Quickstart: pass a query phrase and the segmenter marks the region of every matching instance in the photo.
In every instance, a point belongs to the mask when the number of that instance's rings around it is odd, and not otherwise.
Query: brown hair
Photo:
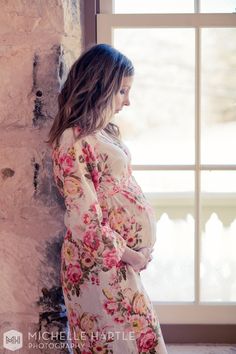
[[[93,133],[100,129],[104,129],[109,134],[118,138],[120,134],[118,126],[110,122],[107,124],[109,118],[111,118],[114,101],[114,95],[118,92],[123,77],[134,75],[134,68],[131,61],[127,57],[110,45],[106,44],[98,44],[92,46],[82,53],[72,66],[62,89],[58,97],[58,112],[49,133],[49,138],[46,142],[52,145],[54,141],[58,143],[60,137],[64,130],[70,127],[78,127],[80,137]]]

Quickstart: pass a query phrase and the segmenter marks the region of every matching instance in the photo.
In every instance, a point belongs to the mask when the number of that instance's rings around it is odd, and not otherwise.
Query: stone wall
[[[0,294],[0,320],[1,352],[5,352],[2,342],[3,332],[13,329],[23,332],[23,347],[20,352],[25,353],[37,352],[37,349],[29,349],[28,331],[32,333],[41,328],[48,328],[46,324],[56,327],[65,325],[65,320],[59,320],[61,298],[59,273],[61,244],[64,233],[63,214],[63,202],[59,197],[52,182],[50,154],[50,150],[45,141],[57,108],[56,99],[58,92],[71,64],[79,55],[83,46],[83,20],[80,0],[1,0],[0,23],[0,128],[1,132],[0,149],[0,270],[1,277]],[[45,348],[38,352],[47,353]],[[59,353],[58,349],[54,352]]]

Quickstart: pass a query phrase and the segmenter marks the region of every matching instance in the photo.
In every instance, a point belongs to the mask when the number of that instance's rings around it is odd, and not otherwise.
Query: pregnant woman
[[[73,65],[58,97],[59,109],[50,131],[48,141],[51,145],[54,176],[57,187],[64,198],[66,207],[65,218],[66,231],[61,252],[61,282],[67,310],[72,351],[77,354],[101,353],[126,354],[148,353],[167,354],[159,323],[150,300],[141,282],[140,273],[148,264],[155,241],[155,217],[153,211],[132,174],[130,153],[120,138],[119,128],[111,121],[112,117],[122,109],[124,105],[129,105],[129,92],[134,78],[134,69],[130,60],[110,45],[100,44],[91,47],[84,52]]]

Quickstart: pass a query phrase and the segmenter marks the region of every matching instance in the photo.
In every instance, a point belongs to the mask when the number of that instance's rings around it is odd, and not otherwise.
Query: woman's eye
[[[123,89],[121,89],[120,92],[120,94],[125,94],[125,90]]]

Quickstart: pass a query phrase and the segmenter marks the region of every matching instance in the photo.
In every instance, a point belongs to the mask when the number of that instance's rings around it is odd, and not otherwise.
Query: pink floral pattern
[[[64,198],[66,207],[65,218],[66,232],[61,252],[61,281],[67,310],[73,350],[75,354],[95,353],[132,354],[151,353],[167,354],[158,321],[151,302],[142,285],[140,277],[130,266],[122,262],[121,258],[126,245],[137,250],[142,247],[153,247],[155,240],[155,219],[153,211],[133,176],[130,161],[130,154],[126,146],[121,142],[112,139],[103,132],[92,135],[85,138],[75,140],[75,130],[68,128],[62,135],[59,144],[53,148],[52,155],[54,178],[59,191]],[[133,337],[123,338],[131,333]],[[120,333],[119,339],[116,333]]]

